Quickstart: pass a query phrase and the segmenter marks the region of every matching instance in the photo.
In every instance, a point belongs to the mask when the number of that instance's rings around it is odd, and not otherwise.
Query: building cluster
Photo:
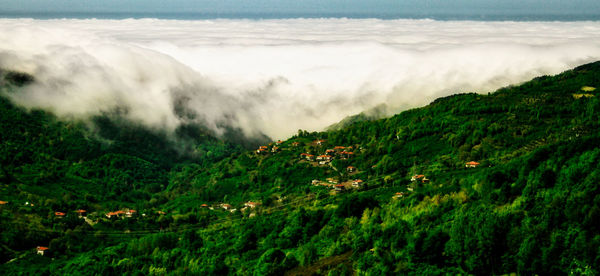
[[[88,211],[81,209],[78,210],[74,211],[74,213],[77,213],[79,218],[85,218]],[[66,217],[67,213],[59,211],[55,211],[54,214],[55,217],[60,219]]]
[[[121,218],[125,217],[130,218],[136,215],[137,211],[133,209],[122,209],[124,210],[119,210],[111,212],[106,213],[106,217],[109,218],[116,217]]]
[[[348,159],[354,156],[354,152],[352,151],[352,147],[336,146],[331,149],[326,149],[324,153],[315,157],[315,155],[308,153],[301,153],[300,157],[309,161],[317,161],[319,165],[324,165],[329,163],[335,159],[335,158],[339,158],[343,160]],[[326,140],[316,140],[311,144],[321,146],[325,144]]]
[[[111,211],[104,214],[109,219],[114,217],[121,218],[130,218],[135,216],[139,213],[136,211],[138,210],[125,208],[120,210],[115,211]],[[86,218],[87,216],[88,211],[83,209],[79,209],[72,212],[76,213],[79,218]],[[55,217],[61,219],[67,216],[67,213],[60,211],[55,211],[54,214]],[[163,211],[161,211],[160,210],[155,212],[159,215],[164,215],[167,213]],[[142,214],[143,217],[146,214]]]
[[[269,145],[267,146],[258,146],[260,147],[256,150],[256,154],[263,155],[261,154],[266,154],[270,152],[272,153],[276,153],[280,151],[281,149],[281,144],[284,142],[280,140],[274,143],[269,143]],[[292,145],[294,146],[294,142]]]
[[[300,158],[306,160],[310,162],[316,162],[320,165],[326,165],[332,161],[337,158],[342,160],[346,160],[351,158],[355,155],[351,146],[334,146],[333,148],[327,149],[320,154],[314,154],[310,152],[302,153],[300,154]],[[265,146],[261,146],[254,152],[258,155],[266,155],[270,153],[276,153],[281,151],[283,142],[281,140],[269,144]],[[318,139],[314,141],[307,144],[313,149],[310,151],[321,151],[321,148],[326,145],[327,140],[322,139]],[[291,143],[291,147],[297,147],[301,145],[301,143],[296,141]]]
[[[234,208],[234,206],[230,204],[226,203],[221,203],[211,206],[207,205],[209,204],[202,204],[201,207],[203,208],[207,208],[211,210],[219,209],[219,208],[233,213],[233,212],[237,211],[237,208]],[[257,202],[249,201],[244,203],[244,207],[241,208],[240,211],[244,212],[248,210],[254,209],[262,205],[260,202]]]
[[[429,180],[425,175],[419,174],[418,175],[414,175],[412,176],[410,181],[413,182],[419,181],[420,182],[424,183],[429,182]]]
[[[322,186],[330,188],[337,192],[341,192],[345,191],[350,188],[359,189],[364,187],[366,183],[362,180],[361,179],[357,179],[350,181],[349,181],[342,183],[338,183],[338,181],[333,178],[327,178],[326,181],[323,181],[315,179],[311,181],[311,184],[315,186]]]

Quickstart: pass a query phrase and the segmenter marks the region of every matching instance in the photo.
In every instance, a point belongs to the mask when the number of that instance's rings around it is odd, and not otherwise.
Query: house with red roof
[[[301,156],[302,158],[303,156],[306,160],[310,161],[314,160],[314,155],[306,153],[302,153]]]
[[[243,205],[246,207],[248,207],[252,209],[257,207],[262,204],[258,202],[254,202],[250,201],[248,202],[247,202]]]
[[[355,154],[352,152],[347,151],[343,151],[339,153],[344,157],[342,158],[349,158],[353,156]]]
[[[208,208],[209,206],[208,205],[204,203],[205,204],[201,204],[201,208]]]
[[[117,210],[119,211],[110,212],[109,211],[106,215],[107,218],[118,217],[122,217],[125,213],[125,212],[121,210]]]
[[[271,152],[273,152],[274,153],[279,151],[279,147],[277,146],[273,146],[271,150]]]
[[[133,209],[127,209],[125,212],[125,216],[130,218],[131,217],[137,213],[137,211]]]
[[[465,167],[470,168],[475,168],[481,164],[479,162],[471,161],[469,163],[468,161],[465,165]]]
[[[55,213],[55,217],[60,218],[62,218],[66,216],[66,213],[62,212],[55,212],[54,215]]]
[[[314,142],[318,145],[321,145],[326,142],[326,140],[320,139],[318,140],[317,140]]]
[[[86,215],[87,211],[82,209],[77,210],[75,211],[78,215],[79,218],[84,218]]]
[[[233,206],[229,204],[223,203],[219,205],[221,206],[221,208],[225,209],[223,210],[228,210],[233,209]]]
[[[393,197],[394,199],[398,199],[403,197],[404,195],[404,193],[402,192],[397,192]]]
[[[42,246],[37,246],[36,251],[37,249],[37,254],[38,254],[43,256],[45,252],[50,248]]]
[[[430,180],[425,177],[427,176],[420,174],[422,175],[413,175],[411,178],[411,182],[420,181],[424,183],[429,181]]]
[[[293,142],[291,145],[294,147],[296,147],[300,145],[300,143],[298,142]]]
[[[0,200],[0,205],[4,205],[8,203],[9,202]]]
[[[340,192],[345,191],[345,185],[341,184],[336,184],[338,185],[334,185],[334,189],[336,192]]]
[[[360,179],[357,179],[352,182],[352,187],[356,188],[360,188],[364,186],[365,183]]]
[[[348,166],[346,169],[348,173],[352,173],[352,172],[356,171],[356,168],[352,166]]]
[[[320,160],[319,164],[323,165],[324,164],[328,163],[329,161],[330,163],[333,158],[331,157],[333,156],[325,155],[321,155],[317,157],[317,160]]]

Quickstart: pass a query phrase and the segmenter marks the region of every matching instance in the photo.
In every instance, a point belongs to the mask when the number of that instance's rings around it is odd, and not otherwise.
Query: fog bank
[[[146,19],[108,20],[56,20],[0,19],[0,67],[31,73],[36,77],[36,83],[21,93],[9,95],[15,102],[23,106],[48,109],[60,116],[83,118],[117,110],[129,119],[154,128],[173,130],[182,123],[201,122],[219,134],[227,126],[241,128],[248,137],[263,133],[275,139],[288,137],[300,129],[319,130],[343,118],[384,103],[397,111],[426,104],[438,97],[461,92],[485,93],[510,84],[522,82],[542,74],[555,74],[575,66],[600,59],[600,22],[489,22],[414,20],[339,19],[247,20],[219,20],[189,21]]]

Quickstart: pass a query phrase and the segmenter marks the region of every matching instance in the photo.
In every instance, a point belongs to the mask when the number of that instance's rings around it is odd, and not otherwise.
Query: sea
[[[242,19],[257,20],[303,18],[337,18],[360,19],[372,18],[385,20],[404,19],[427,19],[443,21],[563,21],[567,22],[574,21],[600,21],[600,12],[590,11],[583,11],[576,13],[568,13],[556,11],[534,12],[513,11],[509,12],[492,10],[437,12],[403,12],[399,11],[387,12],[71,12],[40,12],[4,11],[0,10],[0,18],[67,19],[129,19],[152,18],[174,20],[199,20],[222,19]]]

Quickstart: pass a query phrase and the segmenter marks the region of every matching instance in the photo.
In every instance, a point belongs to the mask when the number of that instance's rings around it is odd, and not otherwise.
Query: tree
[[[264,252],[261,256],[257,262],[254,275],[282,275],[285,271],[286,267],[283,266],[286,256],[284,252],[278,249],[272,248]]]

